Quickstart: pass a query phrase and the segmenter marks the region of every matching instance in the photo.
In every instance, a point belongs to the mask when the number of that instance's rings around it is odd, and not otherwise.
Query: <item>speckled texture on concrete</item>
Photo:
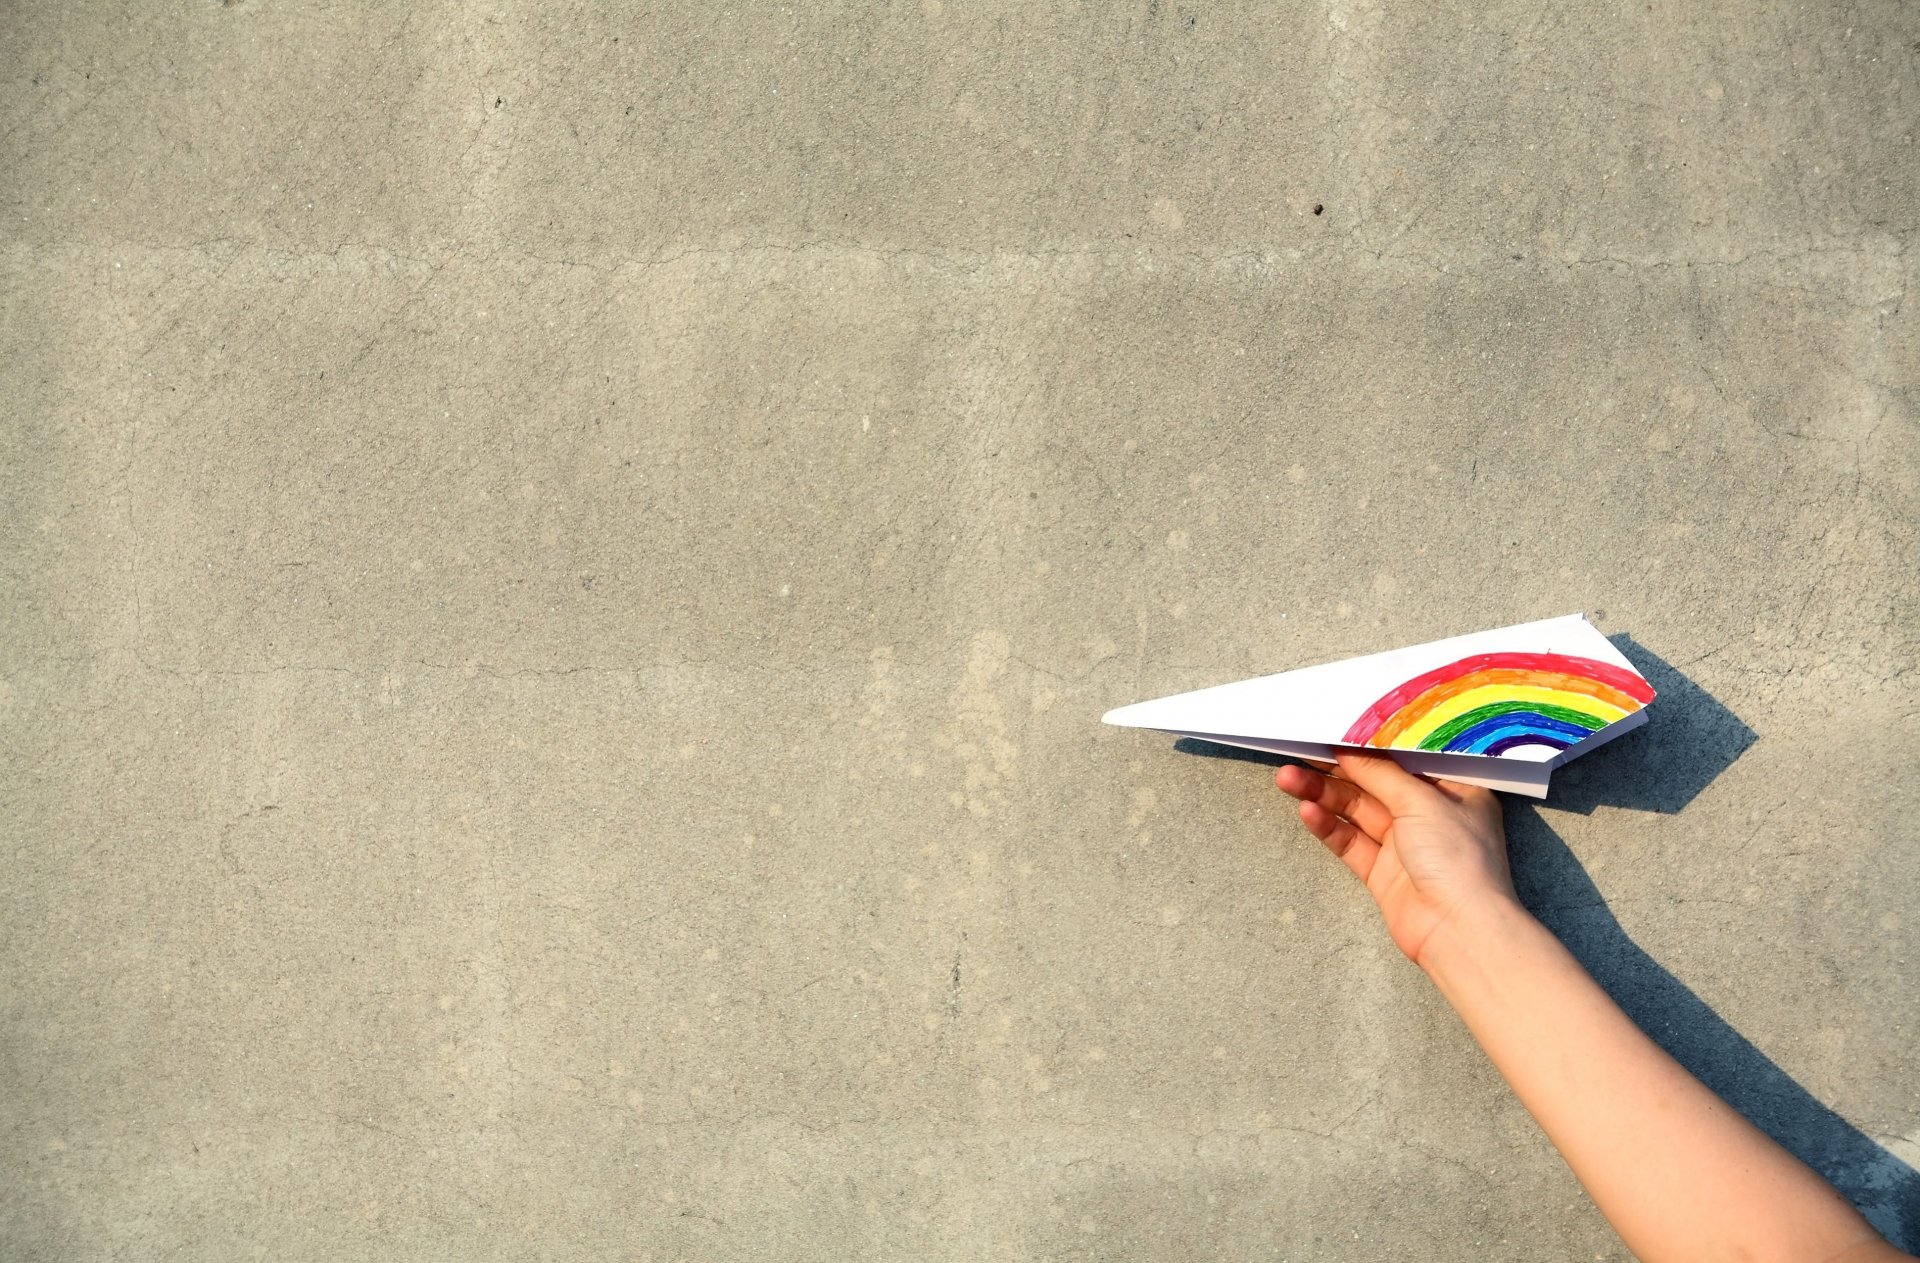
[[[1920,1244],[1917,742],[1915,170],[1920,10],[1910,5],[1539,5],[910,3],[777,5],[21,3],[0,8],[0,502],[7,615],[0,636],[1,995],[0,1252],[13,1259],[1622,1259],[1619,1243],[1348,879],[1297,827],[1261,767],[1096,723],[1117,703],[1523,619],[1588,610],[1663,687],[1652,726],[1566,772],[1548,804],[1513,809],[1525,894],[1658,1036],[1911,1245]]]

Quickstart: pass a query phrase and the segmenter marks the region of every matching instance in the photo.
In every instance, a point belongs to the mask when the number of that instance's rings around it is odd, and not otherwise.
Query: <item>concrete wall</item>
[[[188,1],[0,8],[0,494],[4,1045],[0,1241],[10,1259],[1615,1259],[1623,1249],[1345,874],[1298,828],[1263,768],[1096,723],[1116,703],[1579,608],[1624,642],[1666,694],[1649,728],[1573,768],[1546,805],[1512,811],[1525,893],[1659,1037],[1909,1243],[1920,1246],[1916,753],[1916,144],[1920,10],[1908,4],[969,4],[399,5]]]

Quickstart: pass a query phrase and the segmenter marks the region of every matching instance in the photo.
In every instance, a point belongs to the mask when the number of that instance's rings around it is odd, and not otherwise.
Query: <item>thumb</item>
[[[1440,793],[1431,784],[1408,772],[1387,755],[1347,749],[1336,749],[1335,757],[1341,776],[1355,783],[1385,806],[1396,817],[1432,805],[1434,796]]]

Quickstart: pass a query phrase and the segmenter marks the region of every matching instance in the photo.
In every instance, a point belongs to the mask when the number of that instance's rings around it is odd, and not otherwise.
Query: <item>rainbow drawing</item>
[[[1655,696],[1647,681],[1629,669],[1587,657],[1542,652],[1494,652],[1469,655],[1409,679],[1376,700],[1348,727],[1345,744],[1391,749],[1501,756],[1518,747],[1532,746],[1563,750],[1644,708]]]

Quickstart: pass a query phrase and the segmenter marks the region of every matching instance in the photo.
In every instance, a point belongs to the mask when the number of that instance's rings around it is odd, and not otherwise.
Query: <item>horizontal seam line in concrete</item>
[[[453,242],[429,254],[405,253],[371,242],[347,241],[330,248],[293,250],[243,238],[219,237],[184,242],[116,241],[102,243],[12,244],[9,261],[61,251],[101,256],[135,251],[151,254],[230,252],[290,263],[341,262],[353,254],[438,270],[466,254],[483,265],[526,263],[603,272],[642,271],[683,262],[777,256],[910,261],[938,268],[965,270],[1010,263],[1091,262],[1153,269],[1234,266],[1257,270],[1347,262],[1397,263],[1444,273],[1512,270],[1517,262],[1545,271],[1600,267],[1652,271],[1699,268],[1736,270],[1756,265],[1797,270],[1820,260],[1866,264],[1894,264],[1906,257],[1905,241],[1885,247],[1810,244],[1792,249],[1755,248],[1735,257],[1603,254],[1567,258],[1547,254],[1513,255],[1494,251],[1441,258],[1374,248],[1358,243],[1277,249],[1257,247],[1204,251],[1118,243],[1073,247],[1009,246],[937,249],[879,246],[837,241],[692,246],[639,255],[553,256],[503,247],[481,252]]]

